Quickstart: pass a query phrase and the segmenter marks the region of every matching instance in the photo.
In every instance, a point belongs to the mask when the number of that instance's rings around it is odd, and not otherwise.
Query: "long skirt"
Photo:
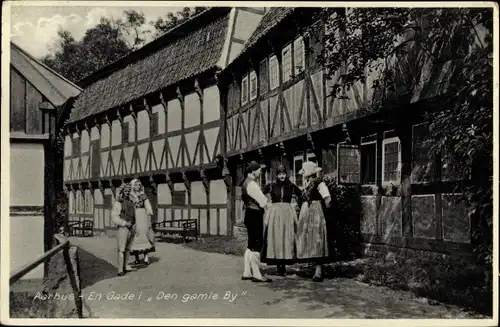
[[[133,241],[131,247],[131,254],[146,254],[150,252],[155,252],[154,241],[154,234],[150,220],[144,208],[136,208],[135,212],[136,218],[135,233]]]
[[[297,213],[290,203],[273,203],[271,207],[265,214],[265,220],[267,223],[265,234],[265,245],[261,261],[271,265],[291,264],[294,263],[296,255],[295,236],[295,232],[297,220]]]
[[[264,210],[245,209],[244,224],[247,229],[248,239],[248,243],[247,248],[254,252],[261,252],[263,247],[263,232],[264,228],[263,226],[264,220],[263,221],[264,214]]]
[[[321,201],[312,201],[310,205],[307,202],[303,203],[300,211],[297,229],[297,235],[296,239],[297,245],[297,262],[307,262],[319,264],[327,262],[329,258],[329,254],[327,238],[327,231],[325,218]]]

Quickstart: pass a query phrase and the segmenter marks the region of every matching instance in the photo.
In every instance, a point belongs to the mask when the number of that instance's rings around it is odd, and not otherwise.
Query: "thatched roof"
[[[219,7],[207,10],[190,19],[184,23],[174,28],[161,37],[125,57],[84,79],[81,84],[85,85],[85,89],[75,102],[69,121],[74,122],[99,113],[121,106],[194,76],[215,68],[223,50],[223,46],[228,28],[229,16],[231,9]]]

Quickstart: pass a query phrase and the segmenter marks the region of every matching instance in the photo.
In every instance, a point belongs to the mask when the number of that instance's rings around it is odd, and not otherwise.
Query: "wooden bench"
[[[69,235],[72,236],[80,236],[84,237],[89,236],[94,236],[93,232],[94,226],[94,221],[89,219],[81,218],[77,221],[72,221],[68,222],[69,231]]]
[[[196,219],[181,219],[179,220],[175,220],[159,222],[153,223],[152,226],[155,233],[159,233],[162,235],[166,235],[171,234],[178,235],[182,236],[184,242],[186,242],[186,237],[188,236],[195,237],[196,241],[198,238],[198,225]]]

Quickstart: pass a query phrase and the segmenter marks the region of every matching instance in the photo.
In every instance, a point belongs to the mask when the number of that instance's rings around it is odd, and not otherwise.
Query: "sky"
[[[176,12],[182,9],[182,7],[148,7],[118,6],[120,2],[116,2],[117,6],[109,7],[102,7],[94,6],[90,7],[78,6],[31,6],[27,5],[11,7],[11,40],[34,56],[40,58],[47,54],[57,38],[57,32],[60,27],[71,32],[73,36],[76,40],[80,40],[83,36],[86,30],[98,24],[102,16],[109,17],[119,18],[123,16],[123,11],[133,9],[139,12],[144,12],[147,22],[155,20],[160,17],[164,17],[169,12]]]

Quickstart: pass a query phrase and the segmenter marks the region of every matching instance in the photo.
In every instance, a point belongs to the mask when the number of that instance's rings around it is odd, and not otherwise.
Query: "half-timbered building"
[[[329,93],[339,73],[329,79],[317,59],[323,48],[326,33],[331,33],[323,22],[312,19],[319,8],[273,8],[268,11],[240,54],[222,73],[219,84],[223,97],[226,138],[226,157],[232,176],[230,220],[237,226],[241,224],[241,191],[237,184],[243,177],[243,165],[250,160],[259,160],[265,169],[260,182],[265,183],[275,178],[276,167],[281,163],[287,167],[291,179],[301,187],[302,181],[299,172],[304,161],[317,161],[323,168],[324,174],[332,176],[339,184],[359,185],[363,206],[363,217],[360,225],[366,249],[395,247],[443,252],[466,253],[470,250],[471,224],[463,205],[455,205],[452,200],[460,195],[453,193],[453,173],[445,163],[445,157],[431,158],[423,141],[427,131],[420,114],[440,91],[446,76],[442,67],[434,67],[425,71],[422,82],[412,95],[404,86],[405,70],[411,58],[389,58],[387,67],[395,70],[394,97],[384,96],[384,103],[372,84],[377,72],[367,73],[366,81],[357,83],[341,98],[330,97]]]
[[[34,260],[46,251],[51,237],[53,200],[56,169],[54,165],[54,150],[53,146],[56,135],[56,119],[62,107],[67,100],[78,95],[81,89],[36,59],[23,49],[11,42],[10,47],[10,98],[9,103],[10,115],[10,254],[10,269],[15,270]],[[24,278],[42,278],[44,271],[42,265],[27,274]]]
[[[224,135],[221,123],[220,94],[216,82],[218,74],[241,50],[248,37],[252,34],[265,12],[264,8],[229,8],[220,7],[209,9],[177,26],[149,44],[86,78],[80,83],[84,90],[74,103],[66,125],[65,148],[65,182],[69,195],[70,219],[81,218],[93,220],[95,231],[102,232],[114,227],[109,213],[116,194],[117,187],[133,178],[140,178],[153,205],[155,221],[186,219],[197,219],[201,234],[224,235],[230,233],[230,222],[227,218],[227,189],[224,177]]]

